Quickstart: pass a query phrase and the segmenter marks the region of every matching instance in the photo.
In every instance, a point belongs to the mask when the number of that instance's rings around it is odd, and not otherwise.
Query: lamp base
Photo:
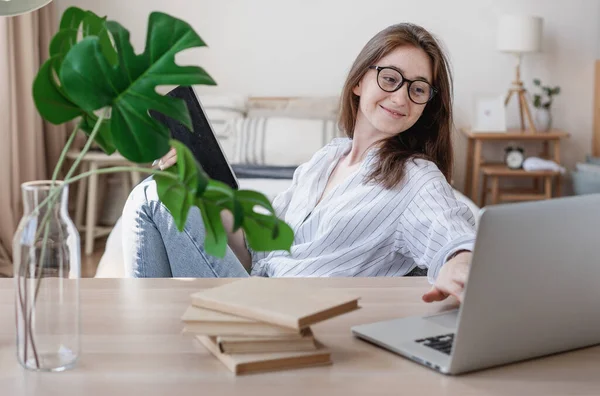
[[[536,128],[529,108],[526,99],[526,90],[523,88],[511,88],[509,91],[505,100],[505,106],[508,104],[514,93],[517,97],[519,106],[520,122],[522,132],[527,131],[531,133],[538,133]],[[525,115],[528,125],[528,129],[525,128],[524,115]]]
[[[537,130],[533,121],[533,119],[526,100],[526,91],[520,78],[520,55],[518,58],[516,69],[516,78],[513,84],[506,97],[505,102],[506,107],[514,93],[517,97],[519,108],[520,120],[521,128],[521,132],[525,132],[527,130],[531,133],[537,133]],[[528,129],[525,128],[524,113],[529,125]]]

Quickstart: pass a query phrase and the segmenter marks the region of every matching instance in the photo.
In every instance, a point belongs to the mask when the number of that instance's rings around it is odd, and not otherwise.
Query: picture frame
[[[475,132],[499,132],[497,133],[507,132],[506,113],[503,95],[480,95],[475,98],[474,120],[475,119],[472,131]]]

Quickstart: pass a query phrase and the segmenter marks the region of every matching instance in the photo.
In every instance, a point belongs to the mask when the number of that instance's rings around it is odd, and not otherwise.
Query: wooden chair
[[[98,201],[98,192],[99,174],[94,174],[79,181],[77,191],[77,198],[75,214],[75,225],[81,233],[85,233],[85,254],[89,256],[93,252],[95,239],[109,234],[113,227],[103,227],[97,225]],[[80,163],[79,168],[79,173],[83,173],[89,171],[94,171],[103,168],[117,166],[129,166],[133,164],[117,153],[109,156],[103,152],[97,151],[90,151],[85,154]],[[123,172],[122,174],[125,191],[129,192],[136,185],[140,182],[141,176],[139,172]],[[67,152],[67,158],[74,160],[79,156],[80,150]],[[85,225],[83,222],[84,204],[87,201]]]

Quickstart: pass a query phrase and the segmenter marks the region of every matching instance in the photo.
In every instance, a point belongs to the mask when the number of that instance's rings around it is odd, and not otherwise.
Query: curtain
[[[50,178],[67,138],[67,125],[56,126],[43,121],[36,110],[31,93],[34,78],[40,66],[48,57],[48,48],[51,38],[58,28],[58,20],[53,2],[35,12],[14,17],[0,17],[0,275],[12,276],[12,238],[22,214],[22,203],[20,186],[23,182]]]

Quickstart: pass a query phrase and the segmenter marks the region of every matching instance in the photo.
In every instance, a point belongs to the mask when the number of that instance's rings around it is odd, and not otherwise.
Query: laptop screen
[[[159,112],[152,110],[150,112],[151,116],[161,122],[169,128],[173,138],[182,142],[189,148],[197,160],[210,178],[220,181],[228,185],[234,189],[238,189],[238,184],[234,174],[229,165],[208,120],[192,87],[188,87],[180,86],[169,92],[166,96],[176,97],[182,99],[186,102],[190,115],[192,123],[192,131],[188,130],[183,124]]]

